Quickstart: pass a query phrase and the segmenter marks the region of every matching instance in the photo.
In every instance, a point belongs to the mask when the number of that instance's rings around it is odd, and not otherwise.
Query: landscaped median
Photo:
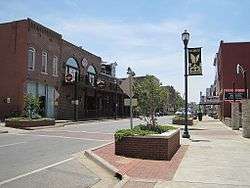
[[[24,117],[18,117],[16,118],[10,118],[5,120],[5,125],[6,127],[23,128],[31,127],[44,126],[48,126],[55,125],[55,119],[48,118],[44,118],[32,119]]]
[[[115,134],[115,154],[124,156],[129,157],[146,159],[157,160],[170,160],[175,153],[176,153],[180,146],[180,130],[175,128],[176,127],[159,125],[150,129],[146,126],[140,125],[132,129],[126,129],[118,130]]]

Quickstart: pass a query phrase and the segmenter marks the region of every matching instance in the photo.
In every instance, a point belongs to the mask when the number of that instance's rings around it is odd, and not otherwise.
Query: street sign
[[[67,82],[71,82],[73,78],[72,74],[67,74],[65,77],[65,81]]]
[[[124,100],[124,106],[130,106],[130,99],[126,98]],[[137,106],[138,104],[138,103],[137,99],[132,99],[132,106]]]
[[[131,89],[133,87],[134,81],[133,77],[129,78],[131,77],[126,78],[123,82],[122,80],[122,83],[120,85],[120,87],[126,95],[130,96],[130,92],[129,81],[130,83],[129,79],[131,79],[131,86],[132,84]],[[131,94],[132,96],[131,97],[135,96],[134,95],[134,93],[132,89]]]

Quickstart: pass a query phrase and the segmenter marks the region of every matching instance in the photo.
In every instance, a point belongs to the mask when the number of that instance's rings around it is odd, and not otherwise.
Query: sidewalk
[[[123,188],[154,188],[163,188],[167,187],[174,188],[242,188],[250,187],[250,139],[243,138],[239,132],[233,131],[218,120],[213,119],[208,117],[204,117],[203,121],[189,127],[190,131],[191,139],[181,139],[182,147],[170,161],[155,161],[127,158],[113,155],[112,153],[114,145],[111,144],[103,148],[95,150],[93,152],[104,159],[109,163],[119,170],[121,174],[127,174],[130,178],[123,184]]]
[[[163,187],[180,188],[178,187],[193,188],[234,188],[232,187],[243,188],[250,187],[250,139],[243,138],[239,133],[231,130],[222,123],[209,117],[204,117],[204,120],[196,125],[196,129],[190,131],[191,138],[190,140],[182,139],[182,142],[189,145],[188,149],[172,181],[162,183],[158,183],[155,187],[159,188]]]

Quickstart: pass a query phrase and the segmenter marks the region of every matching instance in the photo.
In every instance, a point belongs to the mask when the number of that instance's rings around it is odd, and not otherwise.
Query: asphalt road
[[[20,134],[19,133],[15,134],[0,134],[0,187],[17,187],[21,188],[46,187],[89,187],[100,181],[99,177],[90,170],[83,166],[76,158],[74,154],[78,153],[81,151],[95,147],[109,142],[113,140],[113,134],[117,129],[124,128],[129,128],[129,119],[121,119],[119,120],[89,121],[62,127],[35,130]],[[170,123],[171,117],[167,116],[158,118],[158,123],[165,124]],[[138,119],[134,119],[134,125],[138,124],[142,121]]]

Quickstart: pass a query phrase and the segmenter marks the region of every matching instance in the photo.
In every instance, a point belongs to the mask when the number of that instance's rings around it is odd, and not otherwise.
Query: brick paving
[[[121,174],[125,174],[133,178],[144,179],[155,181],[162,180],[171,180],[173,177],[186,151],[188,147],[184,145],[180,147],[180,148],[170,161],[156,160],[147,160],[131,158],[124,157],[115,155],[114,152],[114,143],[113,143],[93,151],[95,154],[104,159],[114,166],[119,170]]]

